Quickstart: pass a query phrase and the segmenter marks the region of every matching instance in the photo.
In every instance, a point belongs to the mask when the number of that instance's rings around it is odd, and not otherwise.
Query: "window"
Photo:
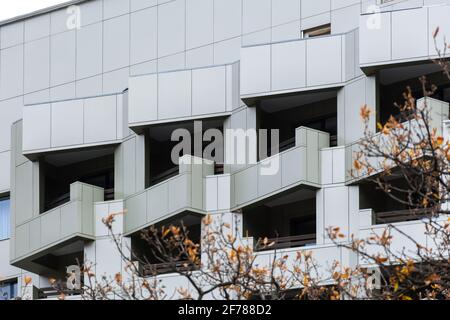
[[[308,29],[302,31],[303,35],[303,38],[309,38],[327,35],[330,35],[331,33],[331,24],[327,24]]]
[[[3,300],[11,300],[17,297],[18,286],[17,279],[13,279],[15,280],[9,280],[1,282],[0,283],[0,301]]]
[[[10,227],[10,199],[8,198],[0,198],[0,241],[8,239],[10,235],[9,231]]]

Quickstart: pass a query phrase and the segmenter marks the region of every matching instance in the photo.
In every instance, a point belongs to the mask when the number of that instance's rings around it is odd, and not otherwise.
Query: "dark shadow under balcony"
[[[312,190],[298,190],[282,195],[278,196],[243,209],[244,232],[248,237],[252,237],[254,242],[256,251],[276,250],[308,246],[316,244],[316,193]]]

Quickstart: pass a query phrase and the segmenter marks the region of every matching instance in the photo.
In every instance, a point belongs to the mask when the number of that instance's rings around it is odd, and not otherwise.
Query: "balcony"
[[[291,41],[244,47],[241,50],[241,98],[251,98],[331,87],[341,87],[346,81],[358,76],[356,50],[357,32],[353,31],[348,33]]]
[[[178,175],[171,177],[136,194],[125,199],[125,207],[127,212],[124,217],[125,221],[124,223],[125,233],[129,235],[142,229],[182,213],[189,212],[195,214],[205,214],[205,202],[204,198],[205,190],[205,186],[204,177],[214,174],[214,163],[189,156],[184,156],[180,159],[180,163]],[[200,160],[197,165],[195,159]]]
[[[238,171],[231,176],[232,196],[232,208],[237,209],[282,193],[301,186],[307,189],[313,189],[320,188],[321,183],[320,154],[320,150],[329,146],[330,137],[328,133],[304,127],[296,128],[295,147],[263,160],[242,170]]]
[[[43,153],[62,150],[116,144],[120,143],[127,131],[125,119],[126,109],[123,102],[124,94],[115,94],[113,95],[101,96],[81,99],[61,101],[34,105],[23,106],[23,154],[33,160]]]
[[[129,81],[129,127],[138,132],[145,126],[171,122],[191,120],[203,118],[211,118],[229,115],[232,110],[240,106],[239,95],[239,63],[234,64],[153,74],[131,77]]]
[[[368,239],[378,235],[380,237],[385,231],[393,238],[389,245],[389,250],[393,256],[387,257],[397,262],[399,256],[403,256],[405,253],[411,258],[415,258],[419,260],[424,257],[417,256],[417,245],[420,245],[428,249],[433,250],[437,249],[434,236],[430,234],[427,225],[430,217],[425,210],[421,212],[417,209],[415,217],[412,212],[408,209],[409,215],[407,219],[406,211],[400,210],[395,213],[396,218],[390,222],[378,220],[379,214],[370,209],[360,210],[360,216],[359,239]],[[386,248],[375,243],[371,244],[366,243],[365,252],[370,255],[378,255],[387,256]],[[441,215],[432,218],[436,225],[444,225],[448,219],[449,215]],[[363,265],[371,264],[363,257],[359,257],[359,263]],[[380,213],[385,217],[387,216],[394,217],[393,213]]]
[[[434,6],[392,11],[370,14],[364,14],[360,16],[360,32],[359,36],[360,50],[360,66],[366,74],[370,74],[382,67],[390,65],[429,60],[437,55],[433,38],[433,32],[439,25],[440,31],[438,38],[438,47],[442,50],[444,49],[443,36],[450,36],[450,23],[448,19],[450,12],[450,6],[446,5]]]
[[[383,159],[373,158],[369,158],[370,164],[375,170],[369,174],[366,169],[358,170],[354,169],[354,163],[359,157],[358,155],[362,152],[360,142],[361,144],[361,140],[346,146],[345,152],[346,180],[347,184],[355,183],[370,176],[378,174],[383,168]],[[443,131],[443,122],[449,118],[449,103],[431,98],[422,98],[417,101],[418,106],[423,105],[426,101],[430,116],[430,120],[429,127],[437,129],[437,134],[441,135]],[[403,122],[402,124],[406,129],[410,126],[418,128],[424,125],[415,120]],[[384,141],[386,139],[380,132],[374,136],[374,140],[378,140],[381,146],[388,145],[388,141]],[[415,131],[412,128],[411,131]]]
[[[425,208],[421,209],[409,209],[386,211],[375,211],[371,209],[362,210],[361,214],[363,218],[363,224],[368,226],[373,225],[377,225],[399,223],[420,220],[428,218],[431,218],[434,211],[429,208]]]
[[[104,189],[79,182],[70,185],[70,201],[60,206],[36,216],[27,221],[15,226],[15,239],[14,237],[15,259],[11,262],[14,265],[33,272],[49,269],[41,258],[47,255],[62,255],[66,253],[72,253],[73,248],[69,249],[65,252],[64,247],[73,245],[80,240],[94,240],[94,203],[104,200]]]

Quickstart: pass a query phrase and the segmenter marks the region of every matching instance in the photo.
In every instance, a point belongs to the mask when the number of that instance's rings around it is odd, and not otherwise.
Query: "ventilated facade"
[[[289,254],[308,249],[324,266],[335,260],[344,265],[355,266],[359,257],[334,245],[325,235],[328,226],[340,227],[348,242],[350,233],[362,237],[383,229],[377,215],[403,209],[380,193],[362,177],[350,176],[354,154],[365,129],[358,115],[361,105],[368,104],[374,111],[370,124],[372,131],[394,111],[392,107],[408,84],[420,95],[419,76],[427,74],[440,89],[430,103],[434,115],[433,122],[440,131],[449,113],[450,87],[430,59],[437,56],[432,33],[438,25],[442,34],[450,35],[450,0],[392,0],[90,0],[71,3],[0,23],[0,291],[10,296],[19,293],[25,276],[33,276],[34,298],[48,298],[44,289],[50,286],[48,278],[63,278],[66,266],[82,261],[94,262],[97,274],[114,274],[124,267],[100,219],[111,213],[126,211],[118,217],[114,227],[132,249],[143,250],[138,238],[139,231],[151,225],[164,225],[183,220],[198,235],[204,214],[222,215],[239,226],[239,236],[252,243],[261,237],[278,238],[279,249]],[[216,163],[207,159],[175,165],[171,160],[171,133],[179,127],[195,133],[195,121],[202,121],[202,131],[279,129],[280,149],[267,158],[259,156],[257,143],[246,145],[246,157],[257,159],[256,163]],[[393,221],[419,239],[427,241],[421,221]],[[263,169],[274,156],[279,156],[279,168],[273,175],[262,174]],[[168,287],[179,285],[176,274],[164,275]],[[271,250],[258,252],[262,261],[270,261]],[[193,159],[187,153],[182,159]],[[230,151],[225,148],[225,160]]]

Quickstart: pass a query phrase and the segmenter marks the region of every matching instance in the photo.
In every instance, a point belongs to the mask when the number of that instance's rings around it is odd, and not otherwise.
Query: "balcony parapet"
[[[374,157],[366,159],[370,162],[370,166],[374,169],[369,173],[367,169],[363,168],[361,170],[357,170],[354,166],[355,161],[359,159],[359,155],[363,152],[361,145],[362,139],[346,146],[345,154],[346,179],[346,183],[349,184],[355,183],[361,180],[380,173],[383,169],[383,165],[384,159],[380,159]],[[450,110],[449,109],[449,104],[439,100],[427,97],[418,100],[416,105],[420,106],[426,103],[429,111],[429,124],[430,128],[436,129],[438,135],[442,135],[443,131],[443,122],[448,119]],[[381,147],[385,146],[388,148],[390,138],[378,132],[373,139],[379,143]],[[411,126],[412,128],[416,127],[418,131],[419,129],[425,125],[421,122],[416,120],[412,120],[402,123],[406,130]],[[414,133],[415,129],[409,129]]]
[[[124,219],[124,230],[125,234],[130,234],[144,228],[172,217],[180,213],[187,211],[198,214],[205,214],[205,201],[204,197],[206,186],[203,178],[214,173],[214,162],[187,155],[180,158],[179,174],[138,193],[126,198],[124,204],[126,212]]]
[[[329,146],[330,137],[328,133],[305,127],[296,128],[295,146],[292,148],[263,160],[255,164],[236,172],[231,175],[231,208],[237,209],[265,199],[296,187],[302,186],[315,189],[321,187],[320,150]]]
[[[360,75],[357,66],[358,62],[357,53],[357,29],[347,33],[320,37],[242,47],[241,52],[241,98],[251,98],[332,87],[341,87],[347,81]]]
[[[232,64],[151,74],[132,77],[129,80],[129,127],[138,132],[142,127],[170,122],[176,122],[204,118],[208,118],[231,115],[232,110],[240,107],[239,92],[239,63]]]
[[[68,149],[72,149],[120,143],[128,132],[126,121],[126,105],[124,105],[124,93],[108,95],[30,105],[23,106],[23,154],[31,159],[43,153]]]
[[[58,207],[43,213],[32,218],[15,226],[15,255],[16,259],[12,261],[12,264],[20,266],[26,260],[35,259],[48,253],[50,253],[62,244],[80,239],[89,240],[95,240],[94,219],[94,202],[103,201],[104,193],[103,188],[98,187],[79,182],[76,182],[70,185],[70,201]]]
[[[407,253],[409,257],[420,260],[422,258],[417,255],[417,245],[421,245],[425,248],[432,250],[437,250],[434,236],[430,234],[428,224],[430,218],[433,219],[433,224],[444,226],[450,215],[442,215],[435,217],[420,217],[412,221],[394,222],[382,224],[360,224],[358,239],[368,239],[376,235],[380,236],[387,231],[392,238],[389,247],[392,256],[387,257],[393,262],[397,262],[397,257]],[[378,244],[367,244],[365,248],[366,253],[373,256],[379,255],[386,256],[386,249]],[[359,264],[364,265],[371,265],[364,257],[359,257]],[[370,210],[363,210],[367,214],[374,211]]]
[[[443,36],[448,36],[450,33],[450,22],[448,18],[450,11],[450,5],[439,5],[436,6],[413,8],[368,14],[364,14],[360,16],[360,31],[359,36],[360,66],[366,74],[370,74],[385,66],[404,63],[422,61],[428,61],[437,56],[433,35],[435,28],[440,27],[440,33],[437,39],[438,48],[444,50]]]

